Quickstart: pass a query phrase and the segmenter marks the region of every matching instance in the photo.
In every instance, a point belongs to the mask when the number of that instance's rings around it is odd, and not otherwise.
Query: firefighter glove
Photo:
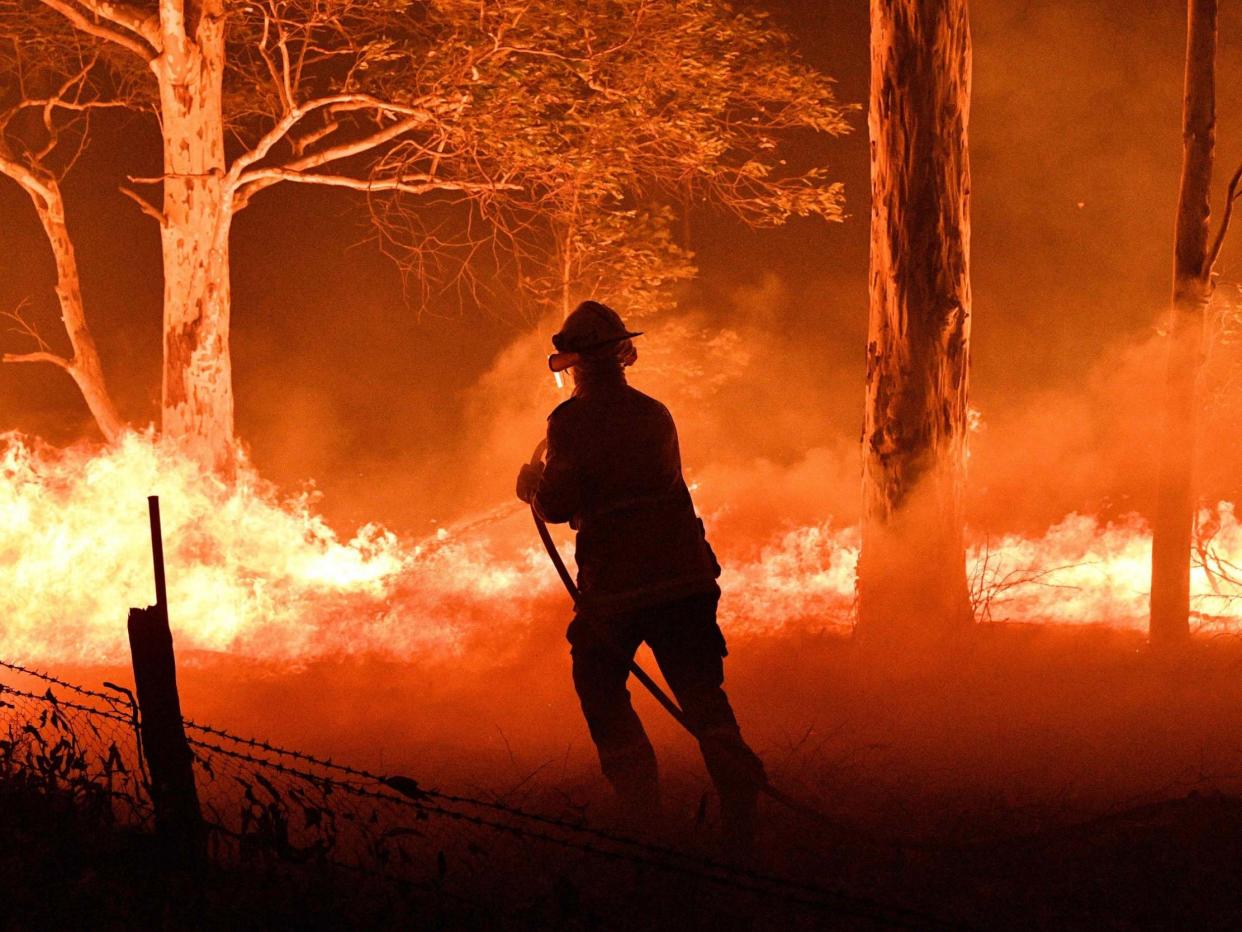
[[[516,495],[522,501],[529,504],[534,497],[543,473],[543,463],[525,463],[519,472],[516,483]]]

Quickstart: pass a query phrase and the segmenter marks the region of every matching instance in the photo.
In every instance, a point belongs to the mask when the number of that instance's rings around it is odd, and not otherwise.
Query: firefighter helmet
[[[641,333],[628,330],[619,314],[608,306],[596,301],[584,301],[564,320],[561,330],[552,337],[553,344],[558,351],[565,353],[582,353],[601,348],[641,335]]]

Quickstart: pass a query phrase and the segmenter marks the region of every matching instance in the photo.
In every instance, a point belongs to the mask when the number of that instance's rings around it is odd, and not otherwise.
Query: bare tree
[[[1205,355],[1205,324],[1216,281],[1215,266],[1229,226],[1242,169],[1230,180],[1222,222],[1215,237],[1210,239],[1210,198],[1215,146],[1215,71],[1218,0],[1188,0],[1187,38],[1183,114],[1183,160],[1175,232],[1175,253],[1171,318],[1168,333],[1166,392],[1157,503],[1153,526],[1152,577],[1149,636],[1153,646],[1172,647],[1189,640],[1190,574],[1193,527],[1197,502],[1193,484],[1201,403],[1199,383]]]
[[[964,553],[962,494],[968,414],[967,403],[970,322],[968,125],[971,71],[971,48],[966,0],[872,0],[870,129],[872,149],[871,289],[863,443],[864,527],[859,572],[859,634],[868,639],[893,631],[902,639],[923,633],[933,639],[970,624],[971,608]]]
[[[3,354],[5,363],[49,362],[73,378],[106,440],[115,440],[125,425],[108,391],[100,357],[87,320],[76,253],[69,229],[61,181],[83,149],[92,112],[101,108],[136,106],[123,75],[103,60],[100,51],[71,32],[59,28],[53,14],[20,19],[2,15],[6,8],[0,5],[0,72],[10,77],[0,90],[0,173],[19,185],[30,199],[42,227],[55,264],[56,280],[55,290],[70,349],[68,355],[58,354],[20,308],[7,314],[16,331],[33,341],[32,351]]]

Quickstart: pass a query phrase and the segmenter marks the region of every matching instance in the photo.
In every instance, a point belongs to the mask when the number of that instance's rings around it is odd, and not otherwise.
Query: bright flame
[[[125,609],[153,601],[145,496],[160,494],[164,521],[171,620],[180,651],[212,651],[286,662],[369,654],[399,658],[430,652],[453,652],[513,639],[493,637],[497,629],[512,633],[569,609],[522,508],[514,504],[420,540],[406,540],[376,525],[366,525],[345,542],[314,512],[314,495],[285,498],[243,465],[234,484],[225,484],[160,447],[149,435],[130,434],[113,448],[56,450],[12,434],[0,438],[0,625],[6,658],[105,663],[125,659]],[[1146,623],[1151,536],[1137,516],[1109,525],[1075,513],[1036,538],[1011,535],[974,544],[968,556],[973,593],[981,620],[1110,624],[1141,629]],[[762,635],[776,631],[848,626],[852,619],[859,531],[822,524],[786,531],[750,557],[735,556],[720,548],[725,567],[722,621],[730,634]],[[1201,544],[1191,580],[1200,625],[1224,630],[1242,624],[1242,587],[1232,580],[1230,568],[1242,566],[1242,530],[1230,503],[1200,515]]]
[[[485,609],[488,620],[518,620],[506,606],[551,588],[535,547],[504,563],[494,558],[487,540],[461,540],[444,529],[427,541],[407,542],[376,525],[365,525],[346,543],[312,510],[313,496],[283,499],[245,466],[228,486],[141,435],[129,434],[113,449],[55,451],[9,434],[0,455],[0,600],[6,656],[106,662],[124,657],[125,609],[153,601],[149,536],[145,524],[145,494],[161,495],[171,619],[179,649],[226,651],[257,657],[294,660],[353,653],[405,654],[420,648],[456,649],[472,624],[471,607]]]

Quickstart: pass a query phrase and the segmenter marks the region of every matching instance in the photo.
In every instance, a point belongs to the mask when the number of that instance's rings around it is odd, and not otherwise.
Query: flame
[[[245,464],[228,485],[160,446],[150,434],[130,433],[113,447],[55,449],[15,434],[0,435],[0,614],[5,655],[21,660],[108,663],[125,659],[125,609],[153,601],[145,496],[159,493],[164,519],[171,618],[179,650],[216,652],[293,663],[354,654],[406,658],[416,654],[461,652],[538,623],[569,608],[521,507],[513,504],[415,541],[370,523],[345,541],[315,512],[316,495],[283,496]],[[1137,516],[1110,523],[1073,513],[1036,538],[1013,535],[974,541],[967,558],[979,619],[1077,624],[1100,623],[1142,629],[1146,623],[1151,535]],[[786,530],[749,555],[724,548],[722,622],[731,636],[847,627],[852,619],[859,530],[825,523]],[[1199,626],[1226,631],[1242,623],[1242,569],[1242,533],[1232,503],[1223,503],[1199,515],[1200,541],[1191,581]]]
[[[510,603],[551,588],[535,547],[504,563],[493,556],[487,540],[460,540],[444,528],[426,541],[403,541],[391,532],[370,523],[345,542],[313,511],[313,495],[284,498],[243,464],[234,483],[225,484],[155,443],[149,435],[129,434],[114,448],[53,450],[11,434],[4,436],[0,467],[0,600],[7,654],[26,658],[110,662],[125,657],[125,608],[153,601],[150,549],[141,506],[145,494],[160,494],[166,545],[170,614],[179,648],[227,652],[270,659],[302,660],[343,653],[401,655],[417,649],[459,649],[471,623],[470,606],[504,620]]]

